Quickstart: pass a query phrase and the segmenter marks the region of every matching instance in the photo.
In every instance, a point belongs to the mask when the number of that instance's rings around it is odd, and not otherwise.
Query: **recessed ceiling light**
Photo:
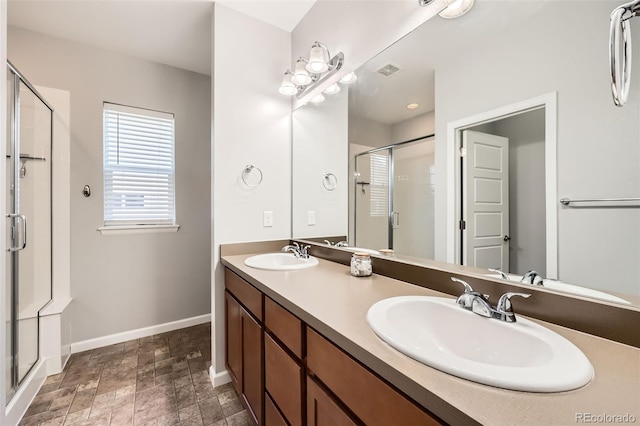
[[[456,18],[461,16],[468,12],[472,7],[474,3],[474,0],[456,0],[438,14],[442,17],[448,19]]]
[[[417,103],[411,103],[406,105],[406,108],[412,110],[418,108],[420,105]]]

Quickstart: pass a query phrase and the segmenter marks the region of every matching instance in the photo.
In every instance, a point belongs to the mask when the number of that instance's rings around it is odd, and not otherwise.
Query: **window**
[[[388,187],[389,181],[389,167],[388,163],[389,157],[387,154],[370,154],[370,173],[371,177],[370,188],[370,217],[389,216],[388,205],[389,191]]]
[[[174,118],[173,114],[107,103],[105,101],[103,109],[104,169],[104,226],[175,225],[175,191]]]

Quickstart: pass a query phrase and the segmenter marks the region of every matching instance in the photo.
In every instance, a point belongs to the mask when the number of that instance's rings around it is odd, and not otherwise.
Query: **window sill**
[[[164,233],[177,232],[181,225],[126,225],[124,226],[109,226],[101,227],[97,229],[102,235],[120,235],[135,234],[158,233]]]

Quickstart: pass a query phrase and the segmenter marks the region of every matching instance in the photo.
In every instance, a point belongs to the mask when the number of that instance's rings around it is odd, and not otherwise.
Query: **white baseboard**
[[[214,366],[210,366],[209,373],[212,384],[214,388],[225,384],[231,382],[231,377],[226,369],[219,373],[216,373],[213,367]]]
[[[77,353],[94,349],[111,345],[154,335],[201,324],[211,321],[211,313],[199,316],[185,319],[143,328],[105,336],[78,342],[71,343],[71,353]]]

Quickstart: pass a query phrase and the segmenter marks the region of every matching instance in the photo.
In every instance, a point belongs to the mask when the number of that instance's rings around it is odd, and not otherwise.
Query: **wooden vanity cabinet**
[[[339,405],[315,380],[308,376],[307,379],[307,426],[356,426],[357,424]]]
[[[303,353],[303,336],[304,326],[300,320],[268,297],[265,297],[265,333],[264,337],[265,351],[265,388],[268,395],[291,426],[302,426],[306,424],[304,407],[305,369],[302,361]]]
[[[229,270],[225,268],[226,353],[228,370],[235,388],[249,410],[255,424],[269,426],[330,426],[381,425],[425,426],[442,424],[437,419],[303,322],[290,312]]]
[[[259,425],[263,424],[263,352],[262,294],[230,271],[225,270],[225,280],[227,287],[225,294],[226,344],[226,363],[234,388],[243,401],[253,419],[254,423]]]
[[[347,407],[366,425],[376,425],[385,426],[390,425],[417,426],[440,425],[439,421],[371,372],[332,343],[310,328],[307,328],[307,373],[320,381]]]

